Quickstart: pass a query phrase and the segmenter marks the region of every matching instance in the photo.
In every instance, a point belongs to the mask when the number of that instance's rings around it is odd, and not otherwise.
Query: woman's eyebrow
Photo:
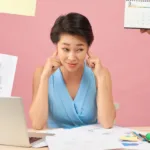
[[[62,43],[62,45],[70,46],[70,44],[68,43]],[[78,44],[75,45],[77,46],[84,46],[84,44],[80,43]]]

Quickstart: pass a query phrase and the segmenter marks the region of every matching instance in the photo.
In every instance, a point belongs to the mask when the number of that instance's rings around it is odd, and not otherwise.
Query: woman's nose
[[[68,59],[73,60],[77,59],[76,58],[76,54],[73,52],[71,52],[68,57]]]

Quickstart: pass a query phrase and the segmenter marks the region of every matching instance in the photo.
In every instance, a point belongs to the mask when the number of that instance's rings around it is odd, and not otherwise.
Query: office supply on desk
[[[146,139],[150,141],[150,133],[147,133],[146,135]]]
[[[32,135],[30,136],[27,129],[26,123],[23,106],[22,99],[23,98],[17,97],[0,97],[0,144],[5,145],[15,146],[26,147],[36,147],[43,146],[43,145],[47,146],[47,144],[45,142],[45,135],[41,134],[39,138],[33,139]],[[30,141],[31,140],[33,141]]]
[[[150,138],[150,134],[149,133],[145,133],[145,135],[141,133],[137,133],[134,131],[131,133],[136,136],[139,140],[148,142],[149,143],[150,143],[149,136]]]
[[[0,13],[16,14],[17,15],[33,16],[35,16],[36,4],[36,0],[0,0]]]
[[[139,28],[150,29],[150,0],[125,0],[125,4],[124,21],[124,28],[137,28],[135,29]]]
[[[139,139],[139,140],[144,141],[146,140],[140,135],[140,134],[135,132],[134,130],[133,132],[131,133]]]
[[[139,134],[146,142],[150,143],[150,140],[147,139],[145,135]]]
[[[139,141],[137,137],[133,136],[122,136],[121,135],[120,140],[124,141],[137,142]]]
[[[100,150],[107,149],[127,149],[125,148],[132,149],[142,149],[142,150],[146,149],[150,149],[150,144],[147,144],[149,143],[143,141],[131,142],[126,142],[120,141],[120,137],[123,136],[133,136],[132,133],[133,130],[127,128],[115,126],[113,128],[109,129],[104,129],[101,125],[97,124],[93,125],[91,125],[79,127],[71,129],[66,129],[63,131],[59,132],[54,136],[46,136],[46,142],[51,150],[68,150],[72,149],[73,150],[82,149],[91,150],[99,148]]]
[[[97,124],[93,124],[95,125],[89,125],[75,128],[67,130],[65,130],[59,134],[59,133],[54,137],[46,137],[46,141],[51,150],[58,150],[61,148],[62,150],[77,149],[82,149],[91,150],[99,148],[100,150],[103,149],[114,149],[123,148],[123,146],[121,142],[119,141],[119,137],[125,133],[127,133],[131,130],[129,129],[123,128],[123,130],[120,129],[122,128],[115,126],[114,128],[110,129],[104,129],[101,125]],[[58,142],[59,144],[59,145],[57,144]],[[116,138],[113,137],[118,137]]]
[[[125,142],[122,142],[122,143],[125,147],[130,146],[138,146],[139,144],[138,143],[134,143],[128,142],[129,143]]]
[[[4,54],[0,54],[0,97],[9,96],[11,96],[13,84],[16,70],[17,60],[18,62],[18,58],[19,57],[10,55]]]

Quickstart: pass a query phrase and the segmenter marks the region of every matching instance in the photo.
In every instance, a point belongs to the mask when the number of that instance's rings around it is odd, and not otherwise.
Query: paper
[[[140,1],[142,0],[125,0],[125,5],[124,22],[124,27],[127,28],[150,28],[150,0]]]
[[[150,149],[150,144],[147,144],[149,143],[138,141],[140,142],[136,142],[136,144],[124,142],[120,141],[120,137],[123,136],[131,134],[132,130],[128,128],[126,128],[115,126],[111,129],[105,129],[100,126],[101,125],[96,124],[96,125],[85,126],[77,128],[70,129],[66,129],[63,131],[59,132],[54,136],[47,136],[46,138],[46,142],[51,150],[71,150],[69,149],[76,150],[84,150],[82,149],[90,150],[97,149],[101,150],[108,149],[124,149],[128,148],[133,149],[141,149],[143,150]]]
[[[91,137],[85,134],[78,134],[80,135],[73,138],[71,135],[68,135],[68,138],[63,137],[65,136],[61,136],[58,138],[54,139],[47,137],[46,138],[46,142],[51,150],[69,150],[71,149],[76,150],[80,150],[84,149],[89,150],[97,149],[101,150],[108,149],[112,149],[123,148],[123,146],[117,139],[111,138],[104,138],[97,136],[98,137],[91,136]],[[99,139],[96,139],[97,138]]]
[[[11,96],[13,84],[15,75],[17,62],[18,58],[15,56],[8,55],[4,54],[0,54],[0,97],[7,97]]]
[[[128,134],[132,131],[131,129],[117,126],[114,126],[114,127],[110,129],[106,129],[104,128],[99,124],[92,124],[94,125],[89,125],[76,128],[70,129],[73,131],[80,132],[82,131],[90,133],[90,132],[95,133],[102,134],[100,135],[105,135],[112,134],[112,133],[121,135],[125,133]]]
[[[36,0],[0,0],[0,13],[4,13],[15,14],[20,15],[31,16],[35,16],[36,6]]]
[[[49,147],[53,150],[53,149],[58,150],[61,148],[61,150],[67,150],[74,149],[72,150],[79,149],[79,150],[82,149],[90,150],[97,149],[101,150],[106,149],[112,149],[123,148],[123,146],[118,139],[118,137],[122,135],[124,133],[128,133],[129,131],[129,129],[125,129],[122,131],[121,132],[120,127],[115,127],[112,129],[105,129],[100,126],[101,125],[95,124],[97,125],[92,125],[80,127],[79,128],[67,129],[60,133],[57,133],[56,136],[51,137],[49,136],[46,137],[46,141]],[[58,144],[59,142],[59,146]],[[115,137],[117,138],[114,138]]]
[[[36,133],[41,133],[53,135],[54,133],[54,135],[61,132],[61,131],[65,131],[64,130],[63,128],[60,128],[56,129],[48,129],[44,130],[36,131]]]
[[[38,148],[47,147],[48,146],[46,142],[47,141],[42,141],[38,143],[32,145],[33,148]]]

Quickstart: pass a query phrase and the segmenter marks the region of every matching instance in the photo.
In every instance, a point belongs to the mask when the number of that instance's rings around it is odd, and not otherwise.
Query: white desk
[[[16,147],[8,146],[4,146],[0,145],[0,150],[48,150],[48,148],[47,147],[43,148],[35,148],[37,149],[33,148],[28,148]],[[150,127],[132,127],[130,128],[135,129],[141,131],[150,132]],[[28,131],[34,132],[34,130],[30,130]]]

